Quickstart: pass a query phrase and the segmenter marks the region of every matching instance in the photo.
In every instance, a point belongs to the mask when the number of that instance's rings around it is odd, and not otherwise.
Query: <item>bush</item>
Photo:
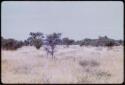
[[[2,37],[2,49],[11,50],[15,50],[23,46],[23,42],[22,41],[18,41],[13,39],[3,39]]]
[[[107,46],[109,48],[111,48],[116,44],[112,41],[106,41],[108,42],[104,45]]]
[[[113,46],[117,46],[121,45],[122,41],[123,40],[118,40],[120,41],[112,39],[111,39],[106,36],[102,37],[97,38],[99,39],[89,39],[87,38],[83,40],[81,40],[80,46],[84,46],[82,45],[89,46],[87,45],[93,46],[97,46],[95,47],[102,46],[109,46],[107,47],[111,46],[109,47]]]
[[[74,44],[75,41],[72,39],[67,38],[63,38],[62,41],[64,46],[65,44],[68,48],[69,46],[70,45]]]
[[[44,39],[43,33],[39,32],[33,33],[34,32],[30,32],[30,37],[25,41],[26,45],[28,44],[32,46],[32,45],[36,47],[36,49],[40,49],[40,48],[43,44],[43,37]]]

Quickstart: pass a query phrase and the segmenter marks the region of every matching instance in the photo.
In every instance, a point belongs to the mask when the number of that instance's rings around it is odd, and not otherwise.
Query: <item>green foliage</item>
[[[23,42],[22,41],[18,41],[13,39],[6,39],[2,38],[2,45],[1,43],[2,49],[11,50],[15,50],[23,46]]]
[[[59,42],[60,44],[61,33],[55,33],[47,35],[46,39],[45,40],[46,46],[45,50],[46,48],[47,53],[49,53],[52,57],[53,58],[54,58],[54,54],[56,46],[56,44],[57,46]]]
[[[30,32],[30,36],[27,40],[30,44],[31,45],[35,46],[37,49],[41,49],[40,48],[43,44],[43,37],[44,39],[43,33],[39,32],[33,33],[34,32]]]
[[[111,49],[114,45],[115,43],[113,41],[109,41],[104,45]]]
[[[71,46],[75,41],[72,39],[67,38],[63,38],[62,41],[64,46],[65,44],[68,48],[70,44]]]

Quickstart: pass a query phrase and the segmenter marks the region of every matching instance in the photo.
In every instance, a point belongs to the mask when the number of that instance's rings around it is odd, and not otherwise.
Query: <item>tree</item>
[[[32,45],[36,47],[36,49],[40,49],[40,48],[43,44],[43,37],[44,39],[43,33],[39,32],[33,33],[34,32],[30,32],[30,36],[27,40],[27,44],[28,42],[31,46]]]
[[[29,40],[24,40],[24,46],[27,46],[31,44],[27,41]]]
[[[106,46],[109,48],[112,48],[115,44],[116,43],[112,40],[108,40],[105,45]]]
[[[15,50],[23,46],[23,42],[22,41],[18,41],[14,39],[6,39],[2,38],[2,49],[11,50]]]
[[[85,45],[85,44],[84,40],[80,40],[82,41],[79,41],[79,45],[81,46]]]
[[[63,38],[62,41],[64,46],[65,44],[68,48],[70,44],[71,46],[75,41],[72,39],[67,38]]]
[[[92,40],[88,38],[83,39],[85,40],[81,40],[80,46],[84,46],[82,45],[89,46],[90,45]]]
[[[57,45],[60,43],[61,33],[55,33],[47,35],[47,36],[45,40],[45,46],[46,44],[45,49],[47,53],[48,54],[49,54],[53,57],[51,58],[55,58],[54,54],[56,46]]]
[[[123,43],[123,40],[118,40],[118,43],[121,45],[123,45],[124,41]]]

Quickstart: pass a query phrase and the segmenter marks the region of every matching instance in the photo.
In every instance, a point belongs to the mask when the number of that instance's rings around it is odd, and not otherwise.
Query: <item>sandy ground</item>
[[[123,83],[123,65],[124,61],[123,56],[123,47],[121,46],[117,46],[110,49],[102,47],[87,47],[73,46],[68,47],[70,48],[65,48],[62,46],[58,46],[56,50],[57,50],[55,54],[56,59],[54,61],[51,56],[49,56],[47,57],[46,53],[43,48],[40,48],[40,50],[37,50],[33,47],[27,46],[25,47],[19,48],[18,50],[14,51],[10,51],[2,50],[2,76],[2,83]]]

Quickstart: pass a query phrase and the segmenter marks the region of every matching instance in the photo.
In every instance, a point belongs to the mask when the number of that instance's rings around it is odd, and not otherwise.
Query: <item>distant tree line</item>
[[[116,46],[123,45],[123,40],[116,40],[106,37],[108,36],[101,37],[101,36],[97,39],[89,39],[87,38],[81,41],[80,42],[80,46],[84,46],[82,45],[89,46]]]
[[[44,44],[44,47],[47,53],[48,54],[52,55],[53,59],[54,58],[54,54],[56,46],[59,45],[63,45],[65,47],[69,47],[71,45],[87,46],[97,46],[95,47],[102,46],[106,46],[110,47],[115,46],[123,45],[123,40],[116,40],[109,38],[106,36],[102,37],[101,35],[98,39],[92,39],[86,38],[82,40],[77,40],[71,39],[67,37],[61,38],[61,35],[63,34],[59,33],[54,33],[46,35],[40,32],[31,32],[30,31],[29,36],[26,40],[22,41],[18,41],[14,39],[4,39],[1,35],[1,42],[2,40],[1,47],[2,49],[9,50],[15,50],[23,46],[34,46],[37,48],[35,49],[40,49],[40,46],[41,48]]]
[[[23,46],[24,42],[22,41],[18,41],[14,39],[9,38],[11,39],[4,39],[2,36],[1,38],[1,48],[7,50],[15,50]]]

